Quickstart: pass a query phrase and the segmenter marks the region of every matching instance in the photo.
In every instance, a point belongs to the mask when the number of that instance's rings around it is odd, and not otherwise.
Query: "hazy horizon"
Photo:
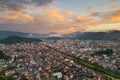
[[[60,33],[54,32],[42,33],[30,32],[19,31],[9,30],[0,30],[1,31],[5,32],[3,31],[13,32],[23,33],[34,34],[58,34],[62,35],[67,34],[72,34],[70,33]],[[83,32],[81,31],[71,32],[74,33],[78,33],[76,32],[84,33],[91,32],[95,33],[100,32],[109,32],[116,31],[120,31],[120,30],[109,30],[105,31],[87,31]]]

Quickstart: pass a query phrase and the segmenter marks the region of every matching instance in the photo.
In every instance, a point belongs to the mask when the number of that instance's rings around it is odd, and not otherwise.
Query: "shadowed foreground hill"
[[[11,44],[25,42],[29,43],[34,42],[41,42],[42,40],[34,38],[28,38],[16,36],[10,36],[4,39],[2,39],[1,38],[0,43],[5,44]]]

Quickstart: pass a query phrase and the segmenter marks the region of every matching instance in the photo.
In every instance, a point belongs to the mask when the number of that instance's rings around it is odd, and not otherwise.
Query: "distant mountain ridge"
[[[6,38],[10,36],[17,36],[26,37],[30,34],[26,33],[19,32],[7,31],[0,31],[0,39],[2,39]]]
[[[41,42],[42,40],[34,38],[28,38],[17,36],[10,36],[4,39],[1,39],[0,42],[2,44],[11,44],[25,42],[29,43],[34,42]]]
[[[120,31],[110,31],[106,32],[87,32],[79,34],[77,34],[75,38],[85,40],[120,40]]]
[[[31,38],[45,39],[49,40],[53,40],[66,39],[72,39],[87,40],[120,40],[120,31],[116,30],[112,30],[114,31],[100,32],[76,32],[68,34],[64,34],[52,33],[53,32],[45,34],[41,34],[27,33],[19,32],[5,31],[0,31],[0,39],[2,39],[6,38],[10,36],[17,36]]]
[[[44,38],[53,37],[59,35],[60,37],[60,35],[56,33],[52,33],[42,34],[28,33],[21,32],[7,31],[0,31],[0,39],[2,39],[6,38],[10,36],[18,36],[22,37],[35,38],[40,38],[38,39]]]

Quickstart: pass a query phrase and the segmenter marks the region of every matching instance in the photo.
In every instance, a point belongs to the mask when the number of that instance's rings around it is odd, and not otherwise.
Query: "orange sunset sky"
[[[120,30],[120,0],[0,0],[0,30],[15,31],[23,32],[36,33],[45,33],[54,32],[62,34],[65,34],[74,32],[78,31],[82,32],[86,32],[90,31],[95,32],[101,31],[116,30]]]

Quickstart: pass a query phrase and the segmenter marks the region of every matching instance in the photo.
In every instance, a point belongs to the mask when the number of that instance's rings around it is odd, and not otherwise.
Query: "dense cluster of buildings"
[[[2,60],[0,60],[0,69],[2,72],[2,68],[5,67],[12,67],[12,69],[10,70],[5,71],[3,74],[6,76],[11,76],[17,80],[21,80],[24,77],[28,79],[29,80],[109,80],[108,77],[100,73],[94,71],[82,65],[79,65],[75,62],[67,58],[58,51],[53,50],[46,46],[47,45],[48,45],[66,53],[67,54],[73,55],[80,58],[84,60],[88,60],[89,62],[94,63],[98,65],[102,66],[111,70],[114,70],[119,71],[120,61],[119,60],[120,55],[116,53],[120,50],[116,47],[120,46],[120,43],[114,42],[107,42],[107,41],[103,43],[102,41],[74,41],[68,40],[64,41],[60,40],[57,41],[51,41],[36,43],[21,43],[10,45],[0,45],[0,50],[2,50],[5,54],[10,55],[11,55],[12,59],[8,61]],[[93,56],[89,55],[96,51],[107,48],[109,47],[113,49],[115,53],[113,55],[109,57],[105,55],[103,56],[96,56],[98,55]]]
[[[112,71],[116,72],[120,72],[120,47],[119,49],[120,45],[119,41],[109,41],[97,40],[99,41],[85,40],[81,41],[77,40],[73,41],[74,40],[68,40],[64,41],[60,40],[58,41],[51,41],[46,44],[49,44],[49,46],[53,47],[61,51],[66,53],[67,54],[72,55],[84,60],[88,61],[93,64],[101,66]],[[103,50],[107,50],[105,49],[111,49],[113,50],[113,54],[108,56],[107,54],[101,55],[91,55],[94,54],[99,51]]]

